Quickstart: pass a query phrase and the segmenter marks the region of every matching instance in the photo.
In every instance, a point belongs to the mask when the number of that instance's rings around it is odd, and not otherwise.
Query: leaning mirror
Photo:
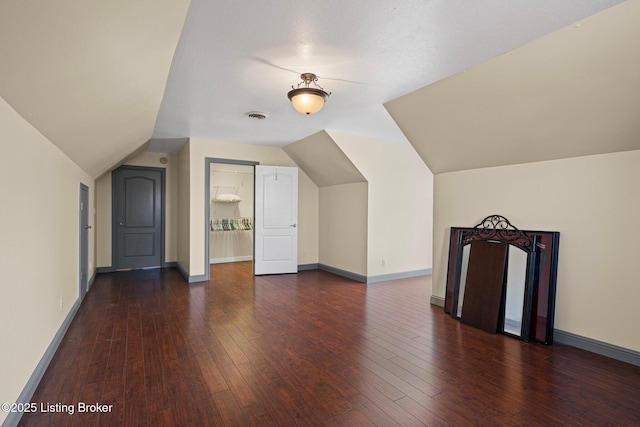
[[[526,282],[528,255],[525,251],[513,245],[509,245],[508,249],[506,275],[505,291],[503,332],[512,335],[520,337],[522,333],[524,306],[525,300]]]
[[[500,332],[526,341],[534,340],[551,345],[553,338],[553,322],[559,233],[542,231],[523,231],[515,227],[503,216],[491,214],[473,228],[452,227],[450,235],[449,265],[447,275],[447,289],[445,299],[445,312],[464,323],[492,333]]]

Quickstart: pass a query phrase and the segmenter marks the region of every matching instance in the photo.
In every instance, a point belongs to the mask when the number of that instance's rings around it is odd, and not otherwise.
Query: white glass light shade
[[[299,88],[291,90],[288,94],[288,97],[292,103],[293,107],[299,112],[307,115],[314,114],[321,110],[328,96],[328,94],[322,90],[311,88]]]

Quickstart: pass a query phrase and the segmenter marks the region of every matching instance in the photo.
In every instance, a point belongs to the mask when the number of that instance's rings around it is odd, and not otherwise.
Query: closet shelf
[[[227,231],[234,231],[238,230],[240,231],[253,230],[253,218],[245,218],[214,218],[210,219],[210,232]]]
[[[217,203],[237,203],[243,200],[238,195],[234,194],[219,194],[221,195],[217,195],[212,198],[212,202]]]

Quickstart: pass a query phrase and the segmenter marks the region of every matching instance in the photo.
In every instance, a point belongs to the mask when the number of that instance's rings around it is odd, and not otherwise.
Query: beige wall
[[[231,160],[254,161],[264,165],[297,166],[281,148],[243,144],[235,144],[231,143],[192,138],[182,150],[189,149],[189,181],[189,241],[189,267],[184,266],[180,249],[178,256],[181,267],[191,276],[200,276],[205,274],[205,268],[208,268],[208,262],[205,258],[205,238],[208,234],[205,219],[205,157]],[[301,169],[299,175],[299,221],[298,264],[318,263],[318,188]],[[179,183],[179,191],[183,191],[183,186]],[[179,176],[183,177],[181,169]]]
[[[190,238],[191,218],[191,180],[190,176],[191,170],[190,145],[188,141],[178,153],[178,173],[177,186],[178,190],[177,198],[178,202],[177,217],[178,238],[177,241],[177,260],[178,264],[183,271],[188,274],[190,267]]]
[[[299,227],[298,232],[298,264],[301,265],[319,263],[319,189],[313,181],[300,169],[298,180],[299,189],[298,212]]]
[[[165,168],[165,178],[166,182],[165,197],[165,262],[176,262],[177,256],[177,155],[173,154],[149,152],[143,152],[126,161],[124,165]],[[96,232],[97,248],[97,267],[112,267],[112,173],[108,172],[99,177],[96,181],[97,228]],[[160,161],[161,156],[167,158],[168,162],[164,165]]]
[[[367,276],[367,231],[368,183],[354,183],[320,188],[319,239],[319,263],[364,276]]]
[[[500,214],[508,218],[516,227],[560,232],[560,244],[555,323],[557,329],[634,350],[640,352],[640,311],[636,308],[640,297],[637,272],[638,254],[637,243],[640,239],[640,167],[640,150],[618,153],[440,174],[435,176],[434,217],[434,268],[433,295],[442,299],[445,293],[449,226],[472,226],[489,214]]]
[[[112,180],[111,173],[107,173],[96,179],[96,257],[97,267],[112,267],[112,239],[111,235],[112,223]]]
[[[432,267],[432,222],[433,200],[433,176],[409,142],[398,142],[331,131],[329,134],[368,181],[367,238],[367,277],[429,269]]]
[[[0,323],[3,327],[0,333],[0,402],[15,402],[79,295],[79,196],[81,182],[89,187],[90,210],[89,224],[95,226],[95,181],[12,109],[4,100],[0,97],[0,142],[2,149],[0,160],[0,192],[2,199],[0,210],[0,221],[3,225],[0,249],[0,269],[3,275],[0,285]],[[90,231],[89,242],[89,278],[95,273],[95,239]],[[0,412],[0,424],[6,417],[6,412]],[[64,308],[59,308],[62,297]]]

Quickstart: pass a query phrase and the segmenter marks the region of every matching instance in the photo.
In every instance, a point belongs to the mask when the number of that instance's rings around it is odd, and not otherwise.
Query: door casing
[[[204,270],[205,274],[201,276],[203,281],[210,281],[210,237],[209,239],[210,229],[209,223],[211,212],[211,167],[212,163],[231,164],[236,165],[255,166],[259,164],[259,162],[252,161],[216,158],[211,158],[207,157],[205,160],[205,204],[204,202],[205,212],[204,218],[205,226],[204,228],[205,232],[204,240],[205,244]],[[254,217],[255,215],[255,202],[254,204]]]
[[[80,183],[79,217],[79,233],[80,237],[79,248],[79,294],[81,300],[88,291],[88,286],[89,280],[88,276],[89,236],[89,188],[87,185]]]

